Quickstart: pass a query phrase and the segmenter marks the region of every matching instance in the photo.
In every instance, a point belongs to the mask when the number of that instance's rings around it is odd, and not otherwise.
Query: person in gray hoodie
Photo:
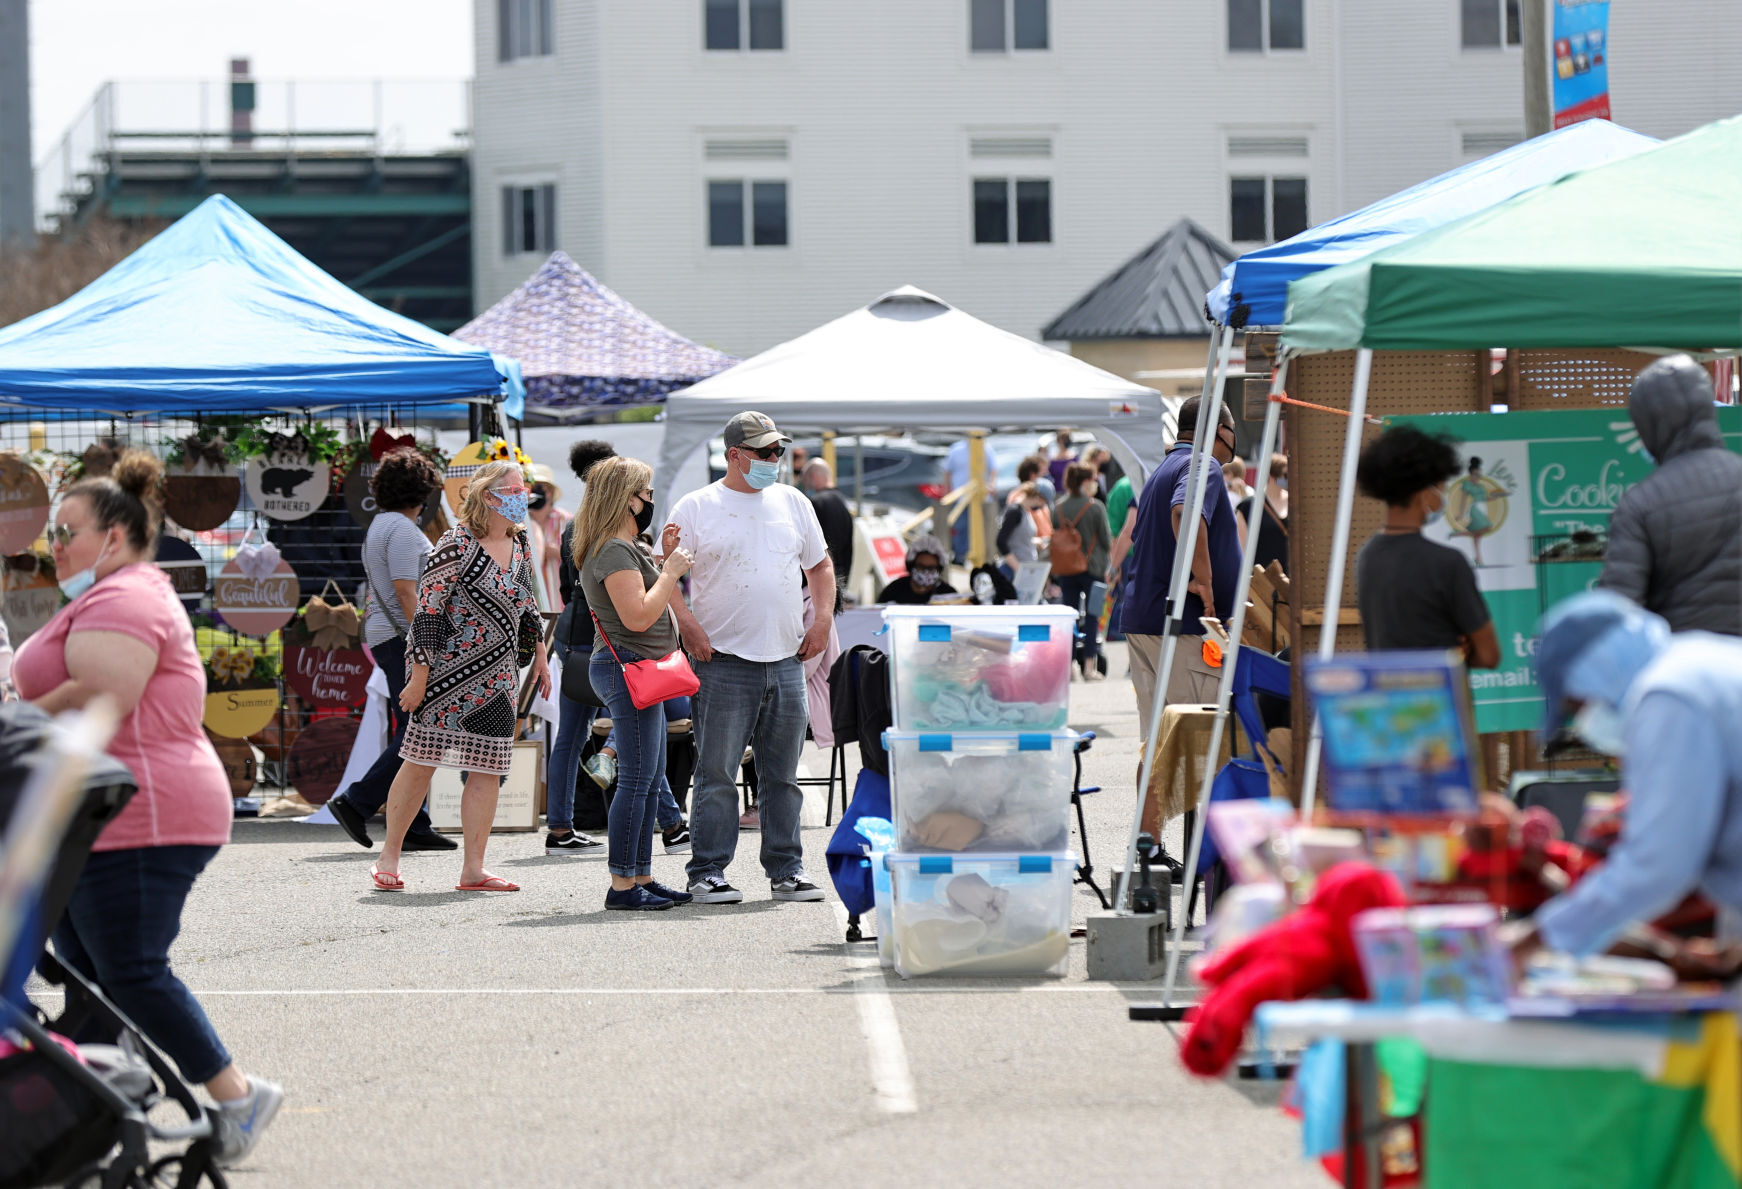
[[[1689,356],[1680,354],[1656,360],[1639,374],[1630,393],[1629,412],[1642,445],[1657,465],[1654,473],[1624,493],[1612,515],[1600,587],[1617,592],[1663,618],[1675,632],[1701,630],[1742,637],[1742,458],[1724,447],[1718,426],[1711,376]]]

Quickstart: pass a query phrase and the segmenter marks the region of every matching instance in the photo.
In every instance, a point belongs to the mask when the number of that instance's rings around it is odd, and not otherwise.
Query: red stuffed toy
[[[1190,1028],[1182,1044],[1182,1058],[1188,1069],[1202,1076],[1220,1076],[1235,1057],[1255,1007],[1265,1001],[1298,999],[1335,985],[1356,998],[1365,998],[1367,992],[1351,934],[1352,918],[1367,909],[1404,906],[1406,898],[1395,877],[1363,863],[1344,862],[1321,875],[1311,901],[1290,916],[1211,957],[1198,968],[1197,977],[1210,988],[1201,1003],[1185,1015]]]

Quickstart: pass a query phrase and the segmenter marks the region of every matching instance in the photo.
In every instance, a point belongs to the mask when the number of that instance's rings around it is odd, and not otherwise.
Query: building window
[[[555,186],[551,184],[532,186],[506,186],[502,188],[504,253],[507,257],[522,254],[548,254],[557,247]]]
[[[1051,243],[1052,234],[1050,179],[975,178],[973,182],[974,242],[978,244],[1001,244],[1013,242],[1020,243]]]
[[[1300,50],[1304,48],[1304,0],[1227,0],[1228,48],[1231,52],[1262,52],[1266,50]]]
[[[1230,238],[1237,242],[1271,242],[1289,238],[1308,229],[1307,182],[1303,177],[1235,177],[1230,180]]]
[[[554,51],[552,31],[552,0],[498,0],[498,59],[504,62],[522,58],[553,55]]]
[[[1520,0],[1461,0],[1461,45],[1467,49],[1496,48],[1521,45],[1522,37]]]
[[[977,53],[1045,50],[1049,49],[1048,0],[969,0],[970,32],[970,49]]]
[[[704,25],[705,49],[712,51],[735,51],[747,48],[754,51],[776,51],[784,49],[783,0],[704,0]]]
[[[710,180],[707,185],[709,233],[709,246],[714,247],[783,247],[789,245],[788,185],[785,181],[732,179],[728,180]]]

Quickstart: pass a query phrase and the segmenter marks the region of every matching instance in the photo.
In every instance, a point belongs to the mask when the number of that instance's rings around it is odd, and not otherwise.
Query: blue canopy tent
[[[71,298],[0,330],[0,405],[89,415],[239,413],[378,405],[419,408],[502,400],[505,415],[520,417],[522,396],[517,367],[487,350],[459,342],[369,301],[319,269],[227,198],[214,195]]]
[[[690,341],[650,317],[589,274],[559,249],[520,287],[456,332],[456,338],[511,355],[522,363],[529,406],[534,413],[557,419],[605,408],[661,403],[670,392],[689,387],[738,363],[736,358]]]
[[[1279,242],[1245,254],[1224,269],[1219,284],[1205,297],[1209,313],[1218,326],[1277,327],[1283,324],[1288,282],[1361,257],[1580,170],[1629,156],[1660,142],[1604,120],[1587,120],[1535,138],[1443,174],[1363,208]]]

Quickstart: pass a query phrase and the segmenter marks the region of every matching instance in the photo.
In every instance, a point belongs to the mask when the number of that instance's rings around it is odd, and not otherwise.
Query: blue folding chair
[[[1267,744],[1267,733],[1257,695],[1264,694],[1286,701],[1291,695],[1289,663],[1253,648],[1243,646],[1238,653],[1231,696],[1232,711],[1250,746],[1249,754],[1235,756],[1219,771],[1212,784],[1210,802],[1264,798],[1270,795],[1269,773],[1264,760],[1282,766]],[[1207,913],[1212,911],[1227,876],[1212,834],[1205,829],[1187,909],[1187,921],[1193,920],[1199,888],[1203,887]]]

